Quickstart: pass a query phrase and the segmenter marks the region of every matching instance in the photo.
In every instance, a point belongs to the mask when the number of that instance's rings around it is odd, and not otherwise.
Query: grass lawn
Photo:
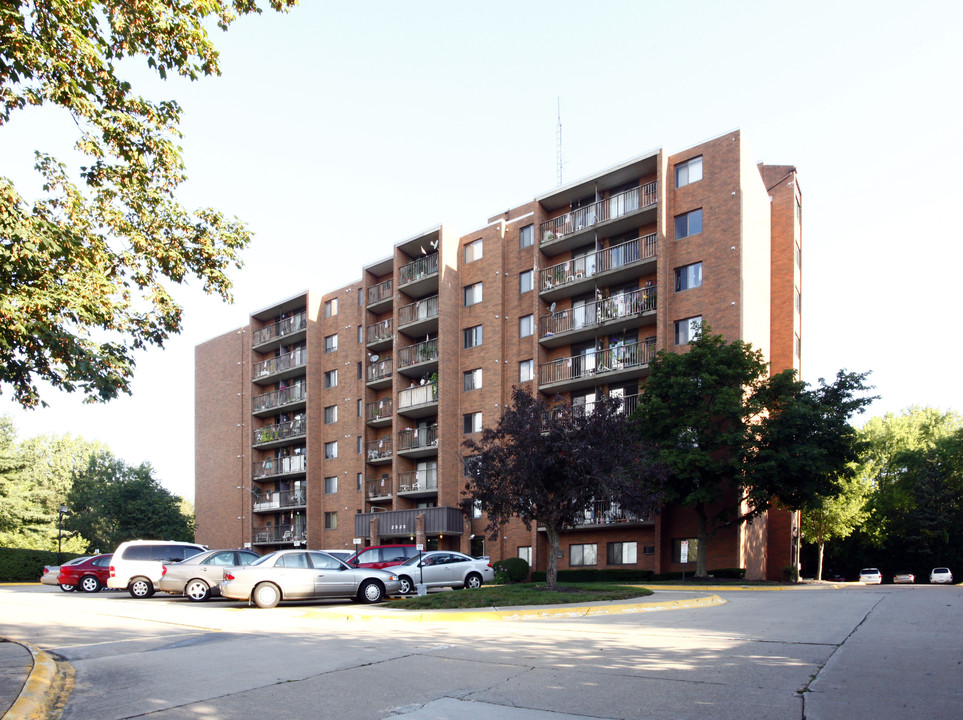
[[[643,597],[653,594],[649,589],[606,583],[558,583],[558,591],[547,590],[543,584],[522,583],[507,585],[486,585],[477,590],[434,591],[420,597],[414,596],[390,602],[392,608],[415,609],[481,608],[535,605],[570,604],[585,604]]]

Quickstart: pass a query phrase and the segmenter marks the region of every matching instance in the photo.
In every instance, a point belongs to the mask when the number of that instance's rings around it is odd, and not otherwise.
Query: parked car
[[[846,582],[846,578],[841,574],[837,572],[829,572],[823,579],[830,582]]]
[[[154,594],[156,585],[162,575],[163,564],[178,562],[205,551],[206,547],[192,543],[173,541],[135,540],[121,543],[115,551],[109,568],[108,587],[114,589],[126,589],[133,598],[149,598]]]
[[[380,569],[397,565],[418,554],[417,546],[412,544],[389,544],[366,547],[360,550],[344,561],[353,567],[372,568]]]
[[[865,568],[860,571],[859,582],[866,584],[881,584],[882,580],[882,576],[880,572],[877,568]]]
[[[109,574],[109,570],[112,554],[100,554],[92,557],[83,558],[81,562],[70,563],[61,566],[58,581],[63,586],[73,586],[76,590],[88,593],[99,592],[106,584]]]
[[[389,595],[398,594],[400,586],[396,575],[388,571],[371,568],[353,568],[323,551],[277,550],[258,559],[248,566],[226,569],[220,588],[222,596],[237,600],[250,600],[260,608],[273,608],[282,600],[303,600],[333,598],[345,598],[370,603],[379,602]]]
[[[225,569],[249,564],[260,557],[256,552],[245,549],[224,549],[222,550],[209,550],[195,555],[178,563],[163,565],[161,577],[156,585],[157,590],[174,595],[185,595],[190,601],[198,602],[207,601],[210,597],[220,595],[219,587]]]
[[[938,568],[933,568],[930,574],[930,583],[945,584],[953,584],[953,576],[950,570],[945,567],[936,567]]]
[[[391,571],[397,573],[400,584],[399,594],[409,594],[413,592],[416,584],[422,583],[429,588],[447,587],[477,589],[485,582],[494,581],[494,571],[489,559],[476,559],[458,552],[444,551],[430,551],[410,558],[400,565],[393,567]]]
[[[894,584],[911,584],[915,583],[915,575],[911,573],[906,572],[904,573],[898,573],[894,575],[893,580]]]
[[[342,549],[323,549],[322,552],[325,552],[333,556],[342,561],[346,561],[356,553],[352,550]]]
[[[45,565],[40,580],[41,584],[50,585],[59,585],[64,592],[71,592],[75,589],[73,585],[64,586],[59,583],[58,578],[60,571],[63,566],[81,562],[92,556],[80,556],[60,565]]]

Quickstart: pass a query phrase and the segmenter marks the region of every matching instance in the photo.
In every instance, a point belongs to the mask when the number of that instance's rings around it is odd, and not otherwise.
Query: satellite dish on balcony
[[[549,311],[553,313],[555,310],[556,306],[556,302],[552,302],[550,307],[549,310]]]
[[[421,247],[420,245],[421,252],[424,254],[422,255],[427,255],[427,252],[423,245]]]
[[[376,354],[375,355],[371,355],[370,358],[369,358],[371,362],[376,362],[378,361],[380,356]]]
[[[436,238],[436,239],[431,242],[430,244],[433,250],[437,249],[439,243],[439,239]]]

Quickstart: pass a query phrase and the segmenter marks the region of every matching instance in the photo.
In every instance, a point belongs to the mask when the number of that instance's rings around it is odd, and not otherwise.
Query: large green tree
[[[816,580],[822,580],[825,546],[831,541],[848,537],[865,522],[869,514],[867,506],[872,489],[865,477],[855,475],[842,479],[838,493],[830,496],[818,496],[809,501],[803,509],[801,527],[804,541],[817,546],[817,561]]]
[[[177,74],[190,79],[219,73],[218,54],[207,30],[215,25],[225,30],[239,15],[261,12],[257,0],[206,0],[197,3],[166,0],[5,0],[0,3],[0,127],[24,107],[58,106],[68,112],[78,131],[76,150],[86,158],[78,176],[56,158],[37,151],[35,167],[43,179],[43,195],[32,203],[20,196],[11,179],[0,178],[0,390],[6,385],[23,407],[41,403],[38,380],[67,391],[81,391],[88,401],[107,400],[130,390],[135,351],[148,346],[162,346],[168,337],[181,331],[182,310],[170,293],[170,287],[196,277],[206,291],[230,300],[229,268],[240,267],[239,252],[251,241],[245,225],[209,207],[191,211],[178,202],[177,189],[186,178],[178,140],[181,109],[173,100],[154,101],[138,95],[123,75],[125,64],[139,58],[160,75]],[[295,4],[296,0],[269,0],[277,11]]]

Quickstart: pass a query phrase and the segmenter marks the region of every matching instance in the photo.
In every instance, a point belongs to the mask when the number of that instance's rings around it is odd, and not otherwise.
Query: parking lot
[[[542,718],[957,718],[962,699],[958,679],[963,662],[960,587],[805,585],[779,589],[660,590],[625,613],[515,620],[469,612],[463,619],[408,613],[386,606],[365,607],[347,603],[297,603],[264,611],[224,600],[200,604],[160,597],[140,601],[118,592],[83,595],[40,586],[0,587],[0,635],[31,643],[67,662],[74,675],[63,718],[202,718],[213,720],[247,717],[378,719],[500,718],[527,720]],[[699,605],[692,602],[712,597],[725,602]]]

